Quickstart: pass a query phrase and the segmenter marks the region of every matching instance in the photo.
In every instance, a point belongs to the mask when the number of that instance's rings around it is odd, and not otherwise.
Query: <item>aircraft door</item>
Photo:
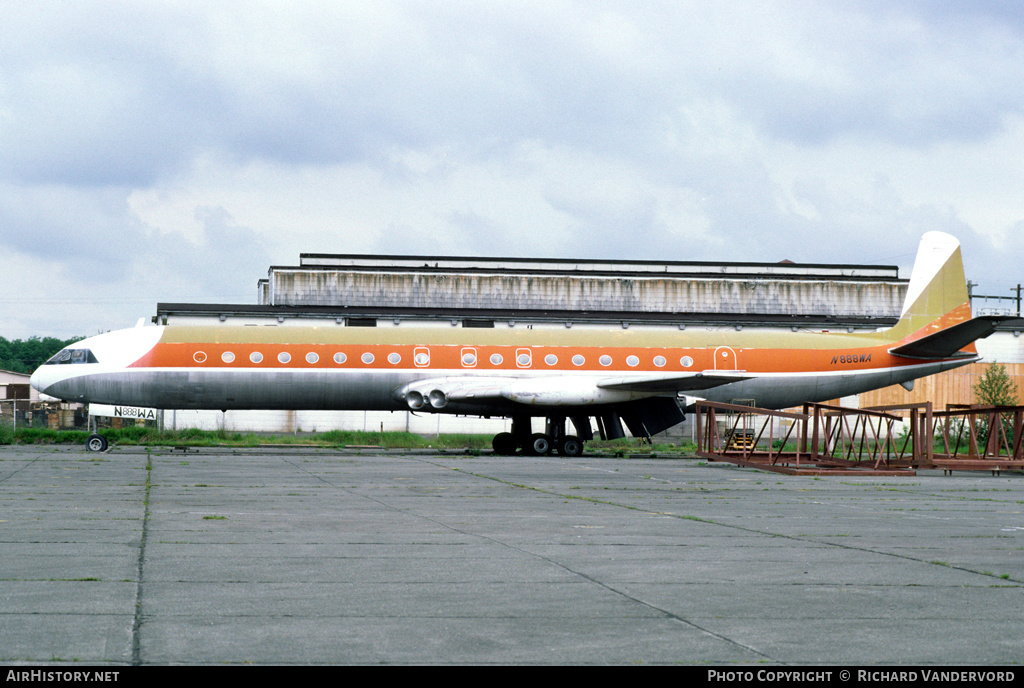
[[[736,353],[731,347],[725,346],[719,346],[714,353],[714,369],[722,371],[735,371],[739,369]]]

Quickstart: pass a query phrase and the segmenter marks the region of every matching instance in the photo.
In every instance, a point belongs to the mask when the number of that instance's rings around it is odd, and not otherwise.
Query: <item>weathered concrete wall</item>
[[[885,317],[899,316],[907,284],[893,281],[853,281],[768,278],[636,278],[594,276],[401,273],[291,270],[286,268],[272,271],[268,305],[291,306],[373,306],[377,307],[572,310],[643,312],[679,312],[818,315]]]

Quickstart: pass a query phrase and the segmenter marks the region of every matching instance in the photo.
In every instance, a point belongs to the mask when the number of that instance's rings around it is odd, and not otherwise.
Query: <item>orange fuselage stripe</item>
[[[914,361],[888,355],[889,344],[843,349],[776,349],[717,347],[684,348],[676,347],[512,346],[493,345],[479,346],[447,345],[417,346],[410,344],[322,344],[188,342],[184,343],[160,343],[132,366],[150,368],[328,369],[411,370],[517,371],[530,370],[570,372],[693,372],[705,370],[738,370],[755,373],[841,372],[913,365]],[[426,362],[416,360],[416,353],[428,355]],[[336,362],[336,354],[343,354],[342,363]],[[602,356],[611,358],[607,365],[602,364]],[[582,363],[573,362],[574,357],[582,357]],[[519,357],[525,354],[529,357],[525,363]]]

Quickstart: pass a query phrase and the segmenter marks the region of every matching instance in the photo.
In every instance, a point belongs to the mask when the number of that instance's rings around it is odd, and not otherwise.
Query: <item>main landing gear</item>
[[[494,437],[492,444],[495,453],[499,455],[514,455],[518,449],[525,455],[540,456],[554,452],[562,456],[573,457],[579,456],[583,453],[584,441],[594,437],[587,417],[573,418],[572,421],[578,435],[566,435],[566,417],[549,417],[546,421],[546,433],[533,433],[530,416],[513,416],[511,432],[500,433]]]

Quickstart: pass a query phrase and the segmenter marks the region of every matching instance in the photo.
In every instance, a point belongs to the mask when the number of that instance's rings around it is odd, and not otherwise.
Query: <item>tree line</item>
[[[24,340],[9,340],[0,336],[0,369],[20,373],[31,373],[52,356],[68,345],[82,339],[82,337],[77,337],[65,340],[49,337],[42,338],[34,336]]]

